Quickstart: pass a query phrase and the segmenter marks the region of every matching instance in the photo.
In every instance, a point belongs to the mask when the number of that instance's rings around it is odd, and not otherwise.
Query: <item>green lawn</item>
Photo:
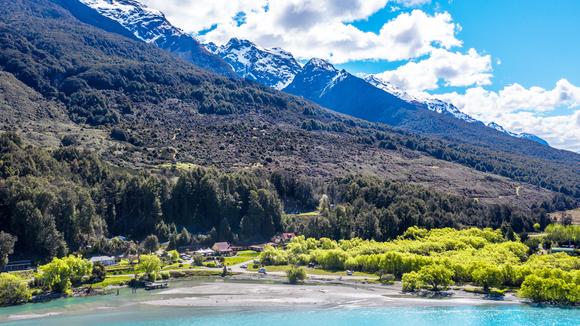
[[[130,281],[133,277],[134,276],[126,275],[109,275],[101,282],[86,285],[91,286],[94,288],[104,288],[108,286],[115,286],[124,285]]]
[[[236,256],[230,257],[225,257],[224,259],[224,263],[226,266],[230,266],[238,264],[255,259],[259,254],[256,252],[251,250],[248,250],[244,251],[240,251]]]

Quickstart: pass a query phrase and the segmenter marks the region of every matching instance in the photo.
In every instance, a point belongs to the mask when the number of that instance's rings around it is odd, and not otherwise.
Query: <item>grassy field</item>
[[[256,259],[259,254],[255,251],[249,250],[245,250],[247,251],[240,251],[236,256],[230,257],[225,257],[224,262],[225,266],[230,266],[242,263],[251,260]]]
[[[118,286],[127,284],[133,277],[134,276],[128,275],[109,275],[101,282],[96,283],[92,284],[88,284],[94,288],[104,288],[108,286]]]

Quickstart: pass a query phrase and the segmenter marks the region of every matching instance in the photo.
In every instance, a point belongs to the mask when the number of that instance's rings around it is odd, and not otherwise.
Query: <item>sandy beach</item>
[[[499,304],[520,304],[521,300],[509,295],[501,301],[486,299],[480,295],[470,293],[463,291],[449,291],[450,296],[443,298],[427,298],[402,293],[399,285],[384,286],[368,284],[364,285],[342,284],[305,284],[301,285],[273,284],[258,282],[250,283],[239,281],[230,281],[222,282],[218,281],[183,287],[178,287],[156,293],[163,298],[149,300],[143,303],[158,306],[195,307],[282,307],[289,306],[348,307],[414,306],[447,306]]]

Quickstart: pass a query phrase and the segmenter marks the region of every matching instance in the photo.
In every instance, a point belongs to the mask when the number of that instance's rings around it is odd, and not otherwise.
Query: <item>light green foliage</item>
[[[15,275],[7,273],[0,273],[0,305],[12,305],[26,302],[30,300],[31,296],[30,290],[26,281]]]
[[[170,258],[172,263],[174,263],[178,262],[180,257],[179,258],[179,253],[175,250],[171,250],[167,252],[167,253]]]
[[[484,291],[488,292],[491,287],[496,287],[502,285],[504,282],[504,277],[502,269],[496,265],[488,263],[481,263],[474,268],[472,272],[472,280],[477,284],[483,287]]]
[[[39,267],[40,273],[39,278],[41,282],[47,289],[63,293],[70,293],[72,285],[79,285],[85,277],[91,275],[93,266],[91,262],[79,256],[69,255],[68,257],[60,258],[55,258],[49,263]]]
[[[155,255],[140,255],[139,263],[135,266],[135,270],[138,271],[144,272],[148,280],[153,281],[157,279],[158,274],[161,269],[161,260]]]
[[[569,303],[576,304],[580,303],[580,270],[568,272],[557,269],[544,269],[526,277],[518,293],[522,297],[531,299],[532,301],[541,302],[564,303]]]
[[[307,276],[305,269],[303,267],[293,266],[286,272],[290,285],[291,284],[296,284],[305,280]]]
[[[402,288],[404,292],[410,292],[414,291],[419,288],[420,288],[420,283],[419,276],[417,272],[411,272],[404,274],[402,277]]]
[[[444,266],[440,265],[431,265],[423,267],[418,273],[418,278],[420,282],[423,286],[429,286],[432,291],[438,291],[446,289],[453,284],[452,278],[454,274],[453,271]]]
[[[560,224],[551,224],[546,227],[545,232],[546,234],[545,238],[549,241],[554,242],[560,245],[569,244],[580,244],[580,225],[569,225],[565,226]]]
[[[259,254],[258,258],[263,264],[270,265],[283,265],[288,263],[288,255],[286,251],[279,249],[269,245],[264,247],[264,251]]]
[[[453,282],[479,284],[489,293],[495,288],[508,286],[519,287],[527,277],[545,268],[569,272],[580,270],[580,258],[561,253],[556,254],[530,255],[528,247],[517,239],[513,241],[506,240],[500,230],[470,228],[462,230],[448,228],[427,230],[411,226],[403,235],[392,241],[382,242],[357,238],[335,241],[325,238],[317,239],[300,236],[293,238],[284,250],[269,248],[259,256],[264,264],[283,264],[288,261],[293,264],[306,265],[311,262],[315,262],[323,268],[331,270],[351,270],[361,272],[381,274],[391,274],[398,278],[402,277],[404,287],[407,292],[421,287],[436,288],[444,288]],[[573,299],[575,293],[572,288],[566,296]]]

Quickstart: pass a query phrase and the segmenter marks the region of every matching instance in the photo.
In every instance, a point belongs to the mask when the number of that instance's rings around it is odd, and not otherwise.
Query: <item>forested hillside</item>
[[[166,169],[154,174],[141,171],[115,168],[89,153],[70,147],[49,151],[27,145],[15,134],[5,133],[0,136],[0,230],[16,237],[15,254],[20,257],[34,257],[45,259],[74,251],[115,254],[134,246],[131,241],[109,240],[115,236],[121,235],[138,242],[151,234],[175,247],[197,243],[210,244],[219,240],[250,242],[267,240],[276,233],[297,228],[304,234],[342,238],[392,239],[412,225],[428,227],[451,227],[474,226],[502,228],[507,232],[532,231],[534,222],[545,226],[549,221],[545,211],[572,206],[574,202],[561,197],[529,211],[506,205],[488,205],[419,187],[359,176],[340,177],[327,182],[283,172],[266,173],[240,172],[223,173],[217,170],[194,167],[187,170]],[[319,210],[319,217],[314,217],[303,224],[283,218],[284,205]]]
[[[307,101],[249,82],[215,75],[147,44],[83,24],[51,1],[0,0],[0,99],[2,135],[0,153],[0,230],[17,237],[15,255],[45,258],[81,249],[113,253],[135,244],[106,239],[120,234],[138,242],[151,233],[175,246],[219,240],[262,241],[285,228],[299,228],[307,234],[354,236],[388,239],[413,224],[429,227],[476,225],[510,228],[519,232],[528,230],[533,223],[546,224],[544,211],[576,207],[580,195],[579,166],[568,162],[557,162],[436,140],[332,112]],[[323,206],[319,216],[308,221],[293,221],[283,218],[283,210],[302,211],[314,210],[325,193],[334,206]],[[555,196],[554,190],[571,197]]]
[[[470,170],[450,166],[438,175],[430,166],[445,167],[439,160],[430,162],[416,151],[441,160],[446,160],[574,196],[580,194],[578,166],[509,154],[462,144],[452,145],[439,140],[432,140],[326,111],[302,100],[247,82],[219,77],[201,70],[149,45],[117,35],[104,32],[80,23],[65,10],[47,1],[32,1],[3,2],[1,37],[0,67],[39,93],[56,106],[63,107],[74,125],[89,124],[106,133],[116,124],[119,131],[110,134],[118,141],[113,148],[93,148],[102,152],[106,159],[121,165],[155,166],[172,159],[225,168],[265,165],[270,169],[290,167],[316,174],[334,175],[341,172],[367,170],[384,176],[438,187],[436,180],[442,178],[457,186],[455,193],[487,198],[498,198],[498,190],[488,194],[469,187],[474,175]],[[514,186],[498,185],[493,181],[485,189],[503,189],[501,196],[513,195]],[[92,137],[86,128],[78,132],[86,143]],[[448,171],[460,171],[461,176],[448,176]],[[33,128],[22,123],[19,128]]]

